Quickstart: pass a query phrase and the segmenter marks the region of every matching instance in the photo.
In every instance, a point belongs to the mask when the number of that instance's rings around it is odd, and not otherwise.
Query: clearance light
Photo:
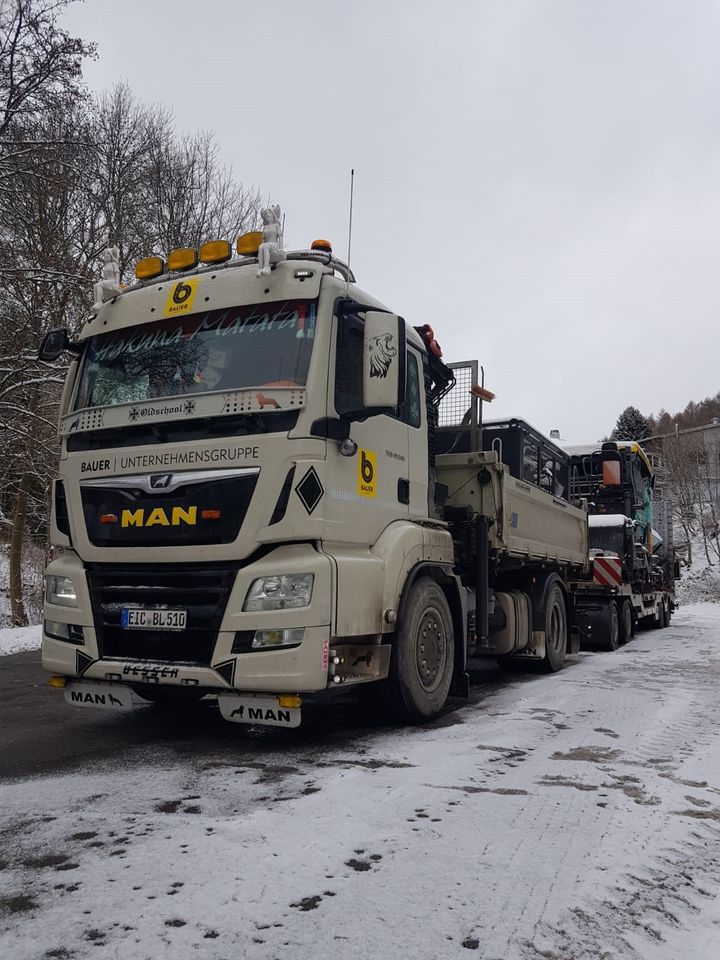
[[[160,275],[165,271],[165,264],[162,258],[154,256],[141,259],[136,265],[135,270],[136,279],[141,280],[151,279]]]
[[[302,701],[300,695],[279,695],[278,700],[279,706],[283,708],[300,708]]]
[[[200,247],[199,256],[200,261],[206,264],[210,264],[221,263],[229,260],[232,254],[232,248],[230,242],[225,240],[217,240],[206,242]]]
[[[311,244],[311,249],[323,251],[328,253],[332,253],[332,246],[331,242],[325,239],[315,239]]]
[[[51,676],[48,680],[48,684],[52,687],[58,688],[62,688],[66,686],[66,678],[58,676]]]
[[[253,256],[257,254],[260,245],[263,241],[263,236],[261,231],[253,231],[244,234],[238,238],[236,245],[237,254],[245,256]]]
[[[213,509],[207,509],[201,511],[201,519],[206,520],[219,520],[221,517],[221,511]]]
[[[198,254],[196,250],[192,248],[180,248],[171,251],[168,257],[168,267],[171,271],[178,272],[189,270],[197,266],[198,262]]]
[[[118,519],[117,515],[110,513],[100,515],[100,522],[103,524],[110,524],[117,523]]]

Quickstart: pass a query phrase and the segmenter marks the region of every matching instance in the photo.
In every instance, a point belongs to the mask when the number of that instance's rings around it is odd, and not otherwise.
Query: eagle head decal
[[[393,335],[388,333],[369,339],[369,346],[370,376],[382,378],[386,377],[393,358],[398,353],[395,347],[392,343],[393,339]]]

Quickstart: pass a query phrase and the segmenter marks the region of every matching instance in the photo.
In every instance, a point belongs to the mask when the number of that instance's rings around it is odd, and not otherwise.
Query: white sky
[[[172,107],[180,129],[211,129],[239,178],[280,203],[286,215],[286,247],[306,246],[315,236],[329,237],[345,258],[350,167],[356,170],[352,265],[361,286],[416,325],[431,322],[448,361],[478,358],[497,397],[492,416],[521,415],[546,431],[557,426],[566,440],[594,440],[609,432],[624,406],[675,411],[720,390],[718,363],[720,172],[720,4],[715,0],[420,0],[373,0],[327,3],[161,0],[86,0],[64,18],[69,29],[99,44],[99,60],[86,66],[86,80],[98,92],[125,78],[139,98]]]

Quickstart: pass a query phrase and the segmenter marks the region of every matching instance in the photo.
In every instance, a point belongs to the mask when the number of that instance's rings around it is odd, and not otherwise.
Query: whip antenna
[[[349,299],[350,267],[352,228],[353,206],[354,180],[354,168],[351,169],[350,192],[349,214],[348,237],[347,271],[346,286],[346,295]]]

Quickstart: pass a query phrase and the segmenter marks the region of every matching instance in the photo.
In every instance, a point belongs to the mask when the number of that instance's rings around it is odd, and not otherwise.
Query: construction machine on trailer
[[[632,441],[607,441],[598,446],[567,448],[571,456],[570,499],[587,501],[589,511],[589,569],[587,575],[572,584],[573,616],[585,646],[613,650],[632,637],[637,625],[668,627],[675,604],[674,582],[679,570],[674,556],[672,523],[669,505],[656,484],[656,474],[650,459],[639,443]]]

